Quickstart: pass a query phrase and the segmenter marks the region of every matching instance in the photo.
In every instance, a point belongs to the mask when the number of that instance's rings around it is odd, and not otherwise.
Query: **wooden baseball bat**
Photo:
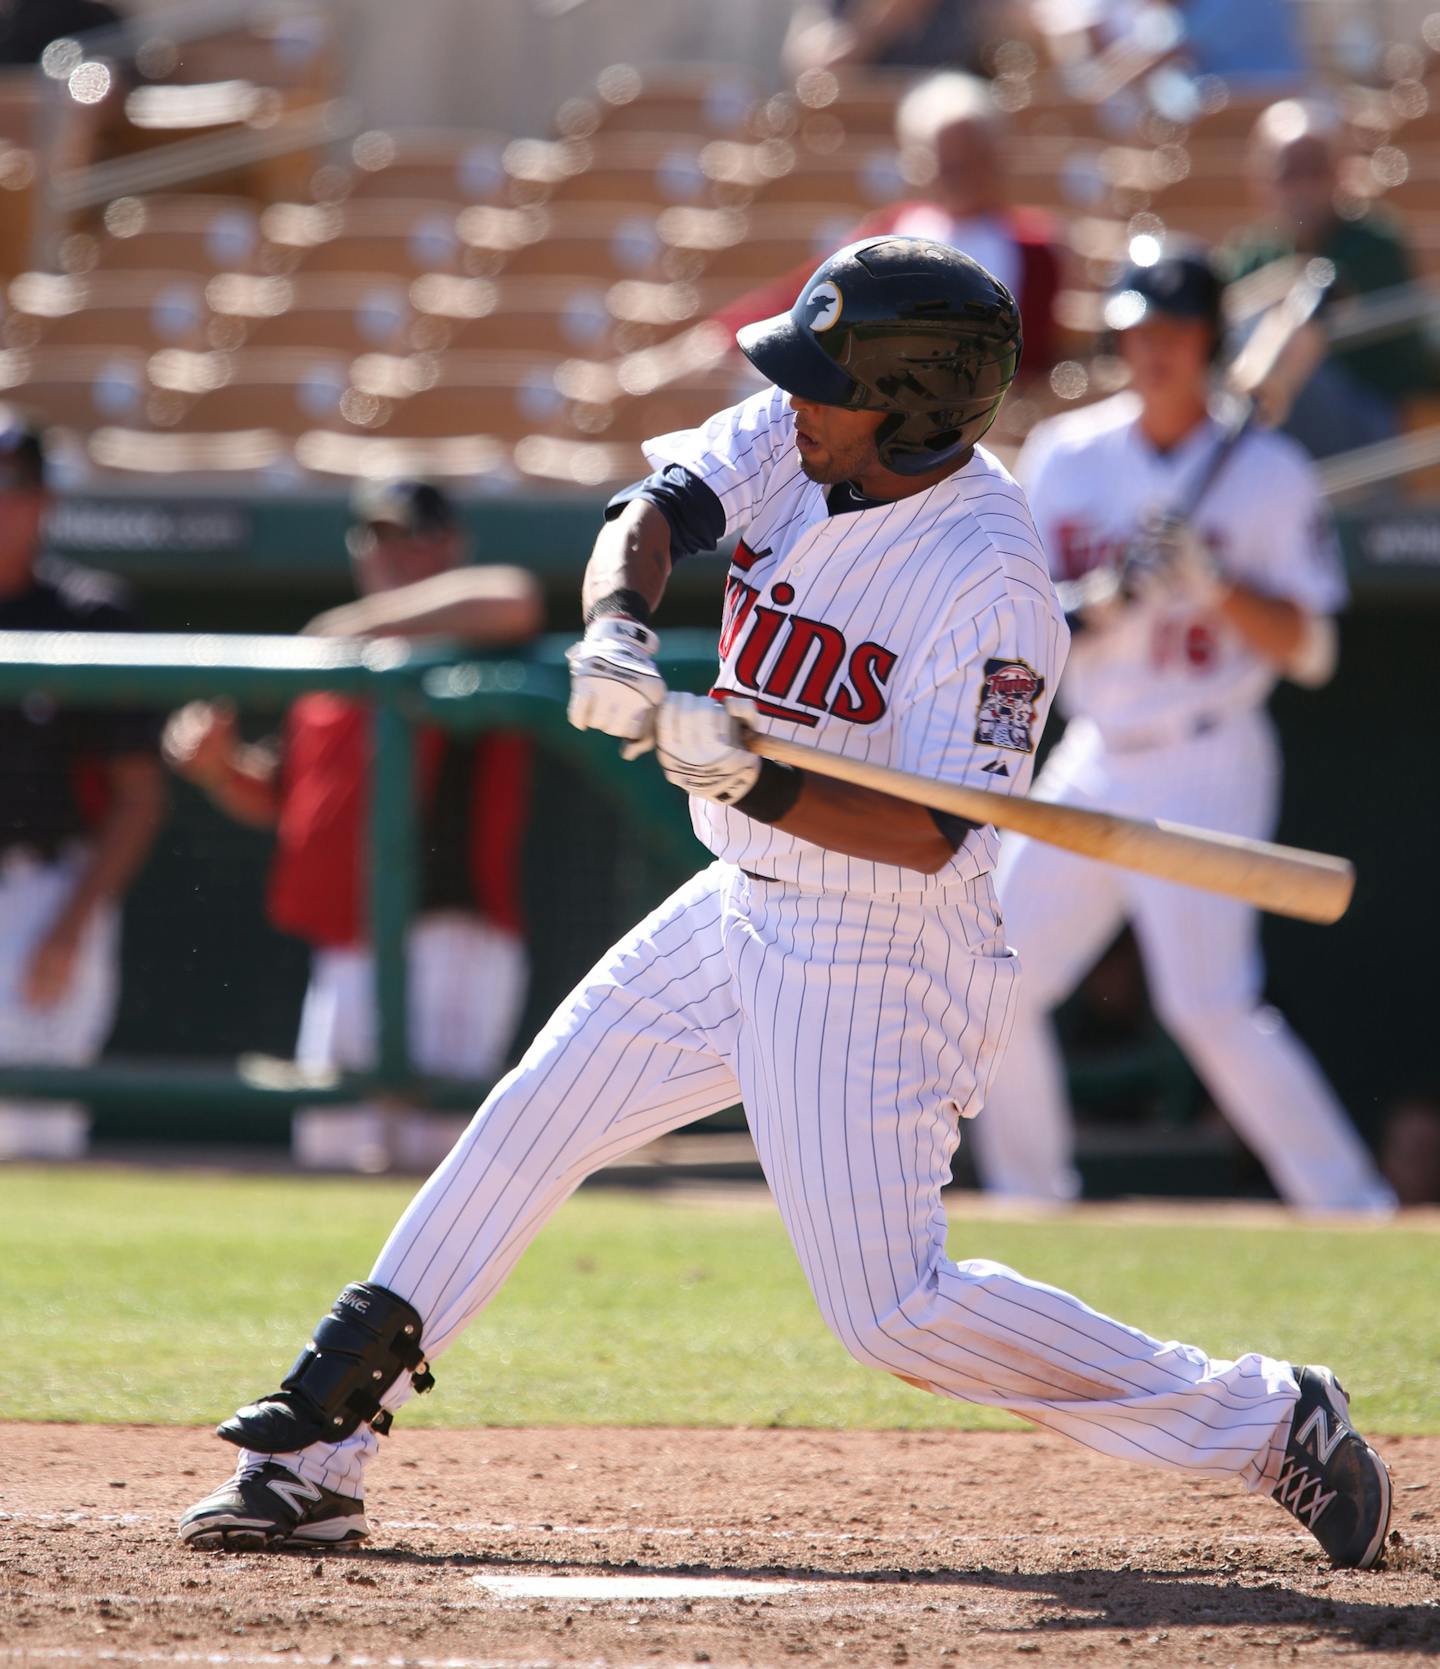
[[[1334,923],[1346,912],[1354,887],[1354,867],[1343,858],[1166,822],[1141,820],[942,782],[743,727],[745,748],[756,755],[988,825],[1014,830],[1084,856],[1171,882],[1236,898],[1266,911],[1322,924]]]

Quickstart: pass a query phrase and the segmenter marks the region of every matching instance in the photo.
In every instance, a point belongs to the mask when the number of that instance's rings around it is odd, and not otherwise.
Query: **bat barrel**
[[[759,756],[962,817],[1020,833],[1117,867],[1241,900],[1263,910],[1323,925],[1338,921],[1350,904],[1355,880],[1353,866],[1343,858],[1171,823],[1141,820],[938,781],[747,729],[743,746]]]

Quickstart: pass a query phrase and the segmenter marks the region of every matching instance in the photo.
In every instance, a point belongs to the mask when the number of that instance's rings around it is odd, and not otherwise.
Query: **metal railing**
[[[425,725],[464,735],[499,729],[524,732],[573,775],[577,808],[593,792],[611,803],[625,819],[626,839],[647,853],[659,886],[676,884],[706,859],[689,826],[685,802],[653,767],[625,764],[609,737],[576,731],[566,719],[565,635],[541,639],[521,658],[461,658],[455,651],[388,640],[365,644],[300,637],[188,634],[0,632],[0,708],[37,695],[98,707],[113,705],[168,710],[192,700],[230,699],[238,706],[279,710],[308,692],[327,691],[369,703],[374,715],[369,785],[367,901],[374,966],[377,1048],[370,1070],[318,1072],[275,1057],[242,1055],[234,1064],[111,1057],[82,1068],[0,1062],[0,1098],[83,1100],[95,1105],[197,1106],[213,1112],[378,1100],[447,1107],[479,1104],[490,1084],[425,1075],[415,1070],[410,1049],[407,940],[419,893],[419,808],[414,790],[417,732]],[[1194,1108],[1194,1079],[1169,1040],[1156,1035],[1071,1067],[1071,1088],[1082,1102],[1117,1094],[1150,1093],[1163,1125],[1185,1124]],[[714,671],[714,633],[671,629],[666,635],[660,666],[672,688],[705,688]]]
[[[0,1064],[0,1095],[103,1101],[148,1096],[165,1103],[198,1098],[214,1104],[342,1103],[378,1096],[450,1105],[479,1099],[489,1086],[425,1077],[414,1070],[410,1050],[406,943],[417,901],[418,810],[413,790],[416,732],[424,724],[469,734],[500,728],[524,731],[576,773],[576,782],[615,803],[656,864],[680,878],[700,857],[680,799],[655,771],[627,768],[608,739],[574,730],[565,719],[566,676],[560,642],[543,642],[528,659],[477,660],[388,640],[363,645],[299,637],[0,632],[0,705],[15,705],[36,694],[93,706],[124,705],[167,710],[191,700],[226,698],[240,704],[280,709],[308,691],[329,691],[368,702],[374,714],[368,819],[368,910],[374,954],[377,1048],[371,1071],[314,1075],[282,1061],[242,1059],[235,1068],[105,1060],[89,1068]],[[679,684],[713,666],[713,638],[705,638],[706,659],[686,652],[701,645],[678,631],[664,669]]]

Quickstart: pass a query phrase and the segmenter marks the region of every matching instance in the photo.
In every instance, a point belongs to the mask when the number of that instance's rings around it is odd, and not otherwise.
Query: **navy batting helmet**
[[[1217,349],[1223,332],[1222,315],[1223,281],[1206,251],[1196,244],[1163,247],[1152,262],[1132,261],[1109,289],[1103,312],[1104,324],[1111,333],[1121,334],[1156,314],[1202,321],[1211,327]]]
[[[742,350],[766,378],[785,391],[816,403],[888,413],[877,431],[877,449],[884,467],[903,475],[919,475],[961,458],[988,430],[1015,375],[1022,348],[1020,316],[1012,295],[982,267],[954,248],[923,238],[887,236],[852,243],[827,259],[810,278],[791,312],[743,328],[736,337]]]

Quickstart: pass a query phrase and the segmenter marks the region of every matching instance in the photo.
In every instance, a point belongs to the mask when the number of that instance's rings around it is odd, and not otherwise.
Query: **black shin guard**
[[[317,1442],[347,1439],[365,1422],[381,1435],[388,1431],[393,1417],[381,1407],[381,1397],[402,1371],[410,1371],[416,1392],[428,1391],[433,1384],[421,1348],[421,1317],[411,1305],[379,1285],[355,1282],[343,1290],[286,1377],[279,1392],[244,1407],[217,1428],[218,1435],[234,1444],[263,1453],[289,1453]]]

